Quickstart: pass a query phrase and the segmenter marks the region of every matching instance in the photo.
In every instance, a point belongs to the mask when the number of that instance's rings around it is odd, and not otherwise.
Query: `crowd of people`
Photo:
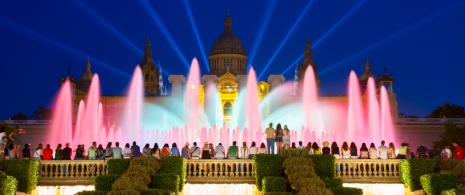
[[[255,142],[252,142],[249,148],[247,143],[243,142],[240,148],[234,140],[230,146],[226,149],[221,143],[214,147],[213,143],[205,142],[203,147],[199,147],[195,141],[191,147],[189,142],[186,142],[182,148],[178,148],[177,143],[172,143],[171,148],[167,142],[160,148],[156,142],[151,148],[148,143],[141,149],[134,140],[133,144],[126,143],[122,149],[119,142],[115,142],[114,147],[112,142],[108,143],[105,148],[100,144],[93,142],[91,146],[86,149],[83,143],[79,145],[74,149],[70,149],[70,143],[66,143],[64,149],[62,144],[58,144],[54,151],[48,143],[44,149],[43,144],[39,144],[32,153],[29,144],[25,144],[22,150],[22,156],[19,155],[21,137],[26,133],[16,126],[14,131],[10,135],[6,135],[2,125],[0,135],[3,139],[0,143],[0,157],[11,159],[57,160],[90,160],[119,159],[123,158],[128,159],[136,158],[142,156],[153,156],[159,159],[165,156],[181,156],[187,159],[250,159],[257,154],[275,154],[274,145],[276,144],[278,154],[283,148],[306,151],[310,155],[332,155],[339,159],[397,159],[420,158],[434,158],[439,156],[443,159],[454,158],[461,160],[465,158],[464,149],[459,142],[451,142],[455,149],[453,155],[449,146],[445,146],[440,152],[435,145],[430,150],[422,144],[415,150],[410,147],[408,143],[402,143],[398,151],[392,142],[387,145],[383,140],[377,148],[374,143],[370,143],[369,148],[364,142],[359,149],[354,142],[348,143],[344,141],[341,148],[335,141],[330,145],[328,141],[324,141],[321,149],[317,142],[308,142],[305,147],[300,140],[297,147],[294,142],[290,143],[290,132],[286,125],[282,128],[279,123],[274,130],[272,122],[264,133],[267,139],[267,144],[262,143],[258,147]],[[9,136],[13,143],[6,146],[6,136]]]

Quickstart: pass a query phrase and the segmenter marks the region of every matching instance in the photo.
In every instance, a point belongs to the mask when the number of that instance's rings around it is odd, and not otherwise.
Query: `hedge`
[[[337,178],[324,178],[323,181],[325,182],[326,188],[328,188],[334,191],[334,189],[343,187],[342,184],[343,186],[343,181],[341,179]]]
[[[344,187],[340,187],[333,189],[333,193],[336,195],[363,195],[363,190],[358,188]]]
[[[442,191],[441,194],[442,195],[461,195],[465,194],[465,188],[453,188],[455,189],[446,190]]]
[[[441,170],[447,171],[448,170],[452,170],[457,166],[459,162],[461,162],[460,160],[454,159],[445,159],[447,160],[443,160],[440,162],[440,166]]]
[[[452,173],[454,173],[459,177],[465,177],[465,162],[460,162],[453,168]]]
[[[320,178],[334,178],[335,176],[335,157],[332,155],[311,155],[310,157],[312,160],[314,166],[315,172]]]
[[[262,192],[261,195],[294,195],[294,193],[290,192]]]
[[[285,192],[287,183],[286,178],[282,177],[270,176],[266,177],[264,177],[262,181],[262,188],[263,192]]]
[[[187,172],[186,174],[187,161],[184,157],[176,156],[168,156],[166,157],[162,157],[160,163],[161,161],[161,168],[159,172],[160,173],[174,173],[178,175],[179,177],[179,186],[178,191],[182,191],[183,187],[186,182],[186,178]]]
[[[14,195],[16,194],[18,182],[15,178],[11,176],[5,175],[0,174],[0,194],[5,195]]]
[[[140,194],[143,195],[175,195],[177,194],[173,191],[168,190],[164,189],[148,189],[144,191]]]
[[[400,162],[400,174],[401,180],[405,185],[409,187],[410,191],[414,191],[422,189],[420,181],[420,176],[427,174],[434,173],[435,169],[435,161],[432,159],[428,159],[415,158],[411,159],[405,159]]]
[[[14,159],[5,161],[5,174],[15,177],[18,181],[17,191],[24,192],[30,195],[35,188],[39,180],[41,167],[40,161],[32,160],[19,160]]]
[[[109,192],[105,191],[100,191],[96,190],[98,191],[82,191],[75,194],[76,195],[105,195]]]
[[[129,159],[110,159],[106,161],[106,166],[107,174],[115,175],[120,176],[124,174],[128,169],[130,165],[131,160]]]
[[[180,180],[178,175],[174,173],[157,173],[154,177],[152,183],[153,186],[158,189],[163,189],[175,192],[176,193],[178,193],[179,186]]]
[[[262,189],[262,179],[265,177],[270,176],[274,176],[281,177],[282,175],[283,157],[279,155],[269,154],[257,154],[253,156],[254,162],[254,168],[256,180],[256,185],[258,190],[261,191]]]
[[[126,189],[122,190],[114,190],[107,193],[107,195],[138,195],[142,194],[137,190],[133,189]]]
[[[440,194],[442,191],[456,188],[457,186],[457,175],[453,174],[445,174],[431,173],[433,174],[428,174],[420,176],[420,181],[423,188],[426,193],[431,195],[436,194]]]
[[[119,176],[117,175],[102,175],[94,178],[94,183],[96,192],[97,191],[111,191],[112,189],[112,185],[115,180],[119,178]]]

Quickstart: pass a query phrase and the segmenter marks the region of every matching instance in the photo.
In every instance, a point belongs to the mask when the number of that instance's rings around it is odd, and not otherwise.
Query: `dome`
[[[225,19],[224,26],[225,24],[224,31],[216,40],[212,47],[210,52],[210,56],[220,54],[233,54],[246,55],[246,52],[244,47],[241,41],[232,31],[232,23],[231,19],[228,14]]]
[[[92,80],[93,74],[90,69],[91,65],[90,67],[90,60],[88,59],[86,66],[86,71],[82,74],[78,80],[78,82],[86,83],[84,82],[88,81],[90,82]]]
[[[376,79],[376,75],[371,71],[370,67],[370,63],[368,59],[368,57],[367,57],[365,66],[365,70],[362,74],[359,79],[361,81],[366,81],[370,78]]]

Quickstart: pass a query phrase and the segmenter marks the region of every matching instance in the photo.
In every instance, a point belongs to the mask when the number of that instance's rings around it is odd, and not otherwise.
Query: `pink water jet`
[[[367,115],[368,121],[367,126],[369,130],[370,137],[377,141],[385,137],[379,133],[377,133],[381,130],[380,115],[379,102],[377,97],[377,93],[376,86],[374,82],[374,79],[370,77],[368,80],[366,94],[366,103],[368,110]]]
[[[143,109],[144,95],[144,88],[142,72],[140,66],[136,66],[133,75],[127,94],[127,98],[125,104],[123,113],[122,128],[124,132],[123,134],[125,139],[134,140],[138,140],[141,135],[141,121]],[[119,140],[123,138],[123,137],[116,137],[113,139]]]
[[[315,75],[313,69],[311,65],[309,65],[305,73],[302,96],[302,102],[304,114],[305,116],[303,125],[311,131],[317,132],[318,134],[322,132],[321,131],[318,119],[319,112],[318,105],[318,95]],[[309,141],[307,137],[303,137],[305,142]]]
[[[259,100],[257,90],[257,84],[255,70],[251,67],[248,74],[246,87],[245,104],[245,114],[244,112],[245,120],[245,126],[242,131],[243,131],[241,140],[251,144],[252,141],[262,141],[260,137],[256,137],[256,131],[261,129],[262,120],[260,111],[259,106]],[[235,139],[239,141],[238,137]]]
[[[364,126],[363,111],[361,94],[358,79],[354,71],[351,71],[349,78],[348,105],[348,140],[352,140],[361,139],[367,140],[368,136],[366,134]]]
[[[53,109],[54,111],[52,118],[52,123],[50,127],[49,133],[46,134],[46,144],[51,144],[52,147],[56,147],[58,143],[62,143],[65,139],[67,143],[72,141],[72,125],[73,121],[72,112],[73,109],[72,98],[73,100],[71,88],[72,89],[69,79],[66,79],[57,95]]]
[[[380,92],[381,100],[381,131],[380,133],[382,138],[386,140],[390,140],[395,143],[396,143],[396,141],[394,135],[395,129],[394,131],[392,115],[389,98],[388,94],[385,87],[381,85],[381,94]]]

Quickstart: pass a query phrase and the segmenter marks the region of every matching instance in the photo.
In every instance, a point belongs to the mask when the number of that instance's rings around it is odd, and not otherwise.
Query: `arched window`
[[[149,81],[149,75],[147,74],[145,74],[145,81]]]
[[[229,101],[225,103],[224,106],[224,116],[231,116],[232,114],[232,105]]]

